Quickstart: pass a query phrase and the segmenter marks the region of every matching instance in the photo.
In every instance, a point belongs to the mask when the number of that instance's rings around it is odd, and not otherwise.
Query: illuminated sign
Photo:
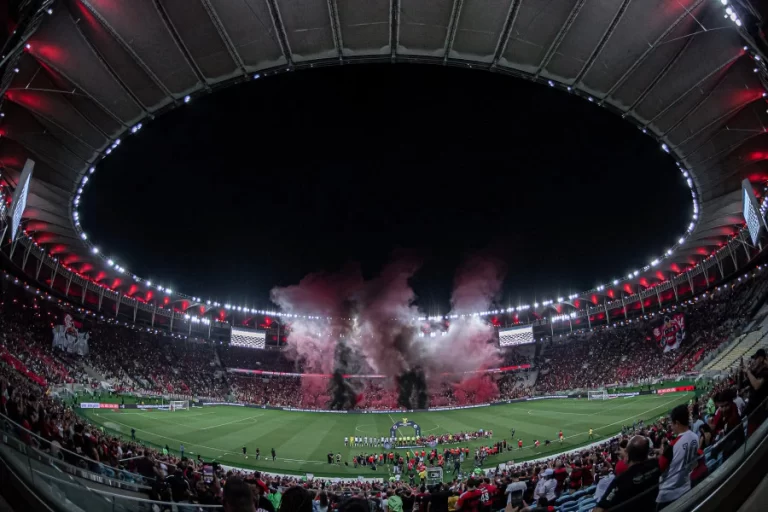
[[[760,214],[758,203],[751,184],[747,178],[742,181],[743,213],[750,235],[753,245],[757,244],[764,222]]]
[[[8,216],[11,220],[11,239],[15,240],[17,235],[19,226],[25,209],[34,165],[34,161],[28,159],[25,164],[22,172],[14,192],[12,201]]]
[[[499,329],[499,347],[521,345],[535,342],[533,335],[533,330],[531,326],[526,327],[503,329]]]

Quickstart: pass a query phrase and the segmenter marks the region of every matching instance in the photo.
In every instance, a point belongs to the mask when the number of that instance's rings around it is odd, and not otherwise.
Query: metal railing
[[[150,489],[152,483],[141,475],[109,466],[56,445],[16,423],[6,416],[0,414],[0,432],[2,432],[2,443],[28,458],[30,467],[33,461],[55,468],[59,471],[85,479],[99,484],[131,491],[142,492]]]
[[[768,434],[768,423],[764,422],[768,414],[768,399],[766,399],[748,416],[741,418],[740,424],[731,428],[727,434],[703,450],[703,454],[697,457],[693,464],[689,465],[684,464],[680,470],[689,472],[696,477],[691,479],[691,489],[663,510],[671,512],[691,511],[718,491],[725,480],[732,476],[733,468],[741,465],[753,451],[756,445],[764,440]],[[658,485],[629,500],[616,505],[607,512],[618,512],[630,506],[632,501],[647,499],[649,494],[656,496],[659,490]],[[674,475],[667,473],[664,480],[672,479]],[[732,502],[732,510],[736,510],[739,506]],[[746,499],[747,495],[736,498]]]
[[[39,483],[44,483],[47,488],[43,490],[55,497],[56,501],[67,505],[73,504],[80,509],[90,512],[154,512],[154,510],[172,510],[180,512],[219,512],[224,509],[219,505],[202,505],[190,503],[177,502],[171,503],[117,494],[92,488],[74,481],[70,481],[35,470],[32,477]]]

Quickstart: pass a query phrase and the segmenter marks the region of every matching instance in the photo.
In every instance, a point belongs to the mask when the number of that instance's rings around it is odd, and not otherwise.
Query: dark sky
[[[446,67],[378,64],[326,68],[263,78],[199,98],[145,125],[140,134],[126,138],[119,149],[99,167],[82,199],[81,220],[86,233],[104,252],[132,272],[179,291],[224,302],[267,307],[270,287],[296,283],[308,272],[337,269],[350,260],[360,262],[365,274],[372,276],[396,249],[413,249],[426,261],[412,282],[421,306],[429,313],[446,312],[455,269],[468,254],[488,248],[509,264],[502,305],[552,298],[588,288],[623,275],[657,257],[685,230],[691,207],[689,193],[673,162],[651,139],[607,110],[561,91],[498,74]]]

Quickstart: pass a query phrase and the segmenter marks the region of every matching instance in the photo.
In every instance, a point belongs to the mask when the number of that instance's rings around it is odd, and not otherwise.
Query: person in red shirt
[[[523,447],[523,443],[522,439],[519,439],[518,442],[518,448],[520,451]]]
[[[593,462],[591,458],[587,458],[582,468],[583,469],[582,476],[582,483],[584,487],[590,487],[594,482],[594,476],[592,472],[593,468]]]
[[[483,511],[490,512],[492,509],[492,503],[495,498],[498,491],[497,487],[493,485],[490,479],[486,477],[479,487],[483,493],[481,499]]]
[[[713,418],[710,425],[713,430],[717,433],[723,430],[729,432],[741,423],[737,408],[726,391],[716,394],[715,401],[718,409]]]
[[[475,478],[469,478],[467,485],[467,490],[459,496],[459,498],[456,504],[456,511],[469,512],[481,512],[482,498],[483,492],[477,488],[478,483]]]
[[[558,497],[562,492],[564,487],[564,480],[568,477],[568,473],[566,469],[563,465],[562,461],[558,460],[556,463],[554,473],[554,479],[556,480],[557,484],[555,492]]]
[[[581,488],[582,484],[582,480],[584,473],[582,466],[581,460],[577,459],[572,466],[571,465],[572,470],[570,474],[570,488],[573,490],[577,490]]]

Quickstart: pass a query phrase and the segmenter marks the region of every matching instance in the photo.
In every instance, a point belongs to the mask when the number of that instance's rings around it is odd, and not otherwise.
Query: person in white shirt
[[[659,483],[659,492],[657,497],[658,509],[660,510],[677,499],[691,489],[691,482],[690,475],[697,462],[698,454],[698,435],[691,431],[689,427],[690,420],[687,406],[683,404],[674,408],[670,415],[672,429],[676,436],[665,448],[659,459],[659,466],[662,471]]]
[[[743,414],[746,407],[746,402],[741,397],[737,395],[733,400],[733,401],[737,408],[740,417],[743,417]]]
[[[554,474],[554,469],[548,468],[541,475],[534,492],[534,500],[537,501],[541,496],[545,496],[549,500],[556,500],[555,492],[557,485],[557,481],[553,478]]]
[[[596,489],[594,496],[595,501],[599,503],[609,486],[615,477],[614,473],[607,468],[603,468],[601,472],[601,476],[597,484]]]
[[[527,489],[527,485],[523,482],[519,482],[519,473],[516,472],[511,475],[512,481],[506,488],[505,493],[507,497],[507,504],[512,504],[514,508],[516,502],[517,503],[521,504],[525,493]]]

